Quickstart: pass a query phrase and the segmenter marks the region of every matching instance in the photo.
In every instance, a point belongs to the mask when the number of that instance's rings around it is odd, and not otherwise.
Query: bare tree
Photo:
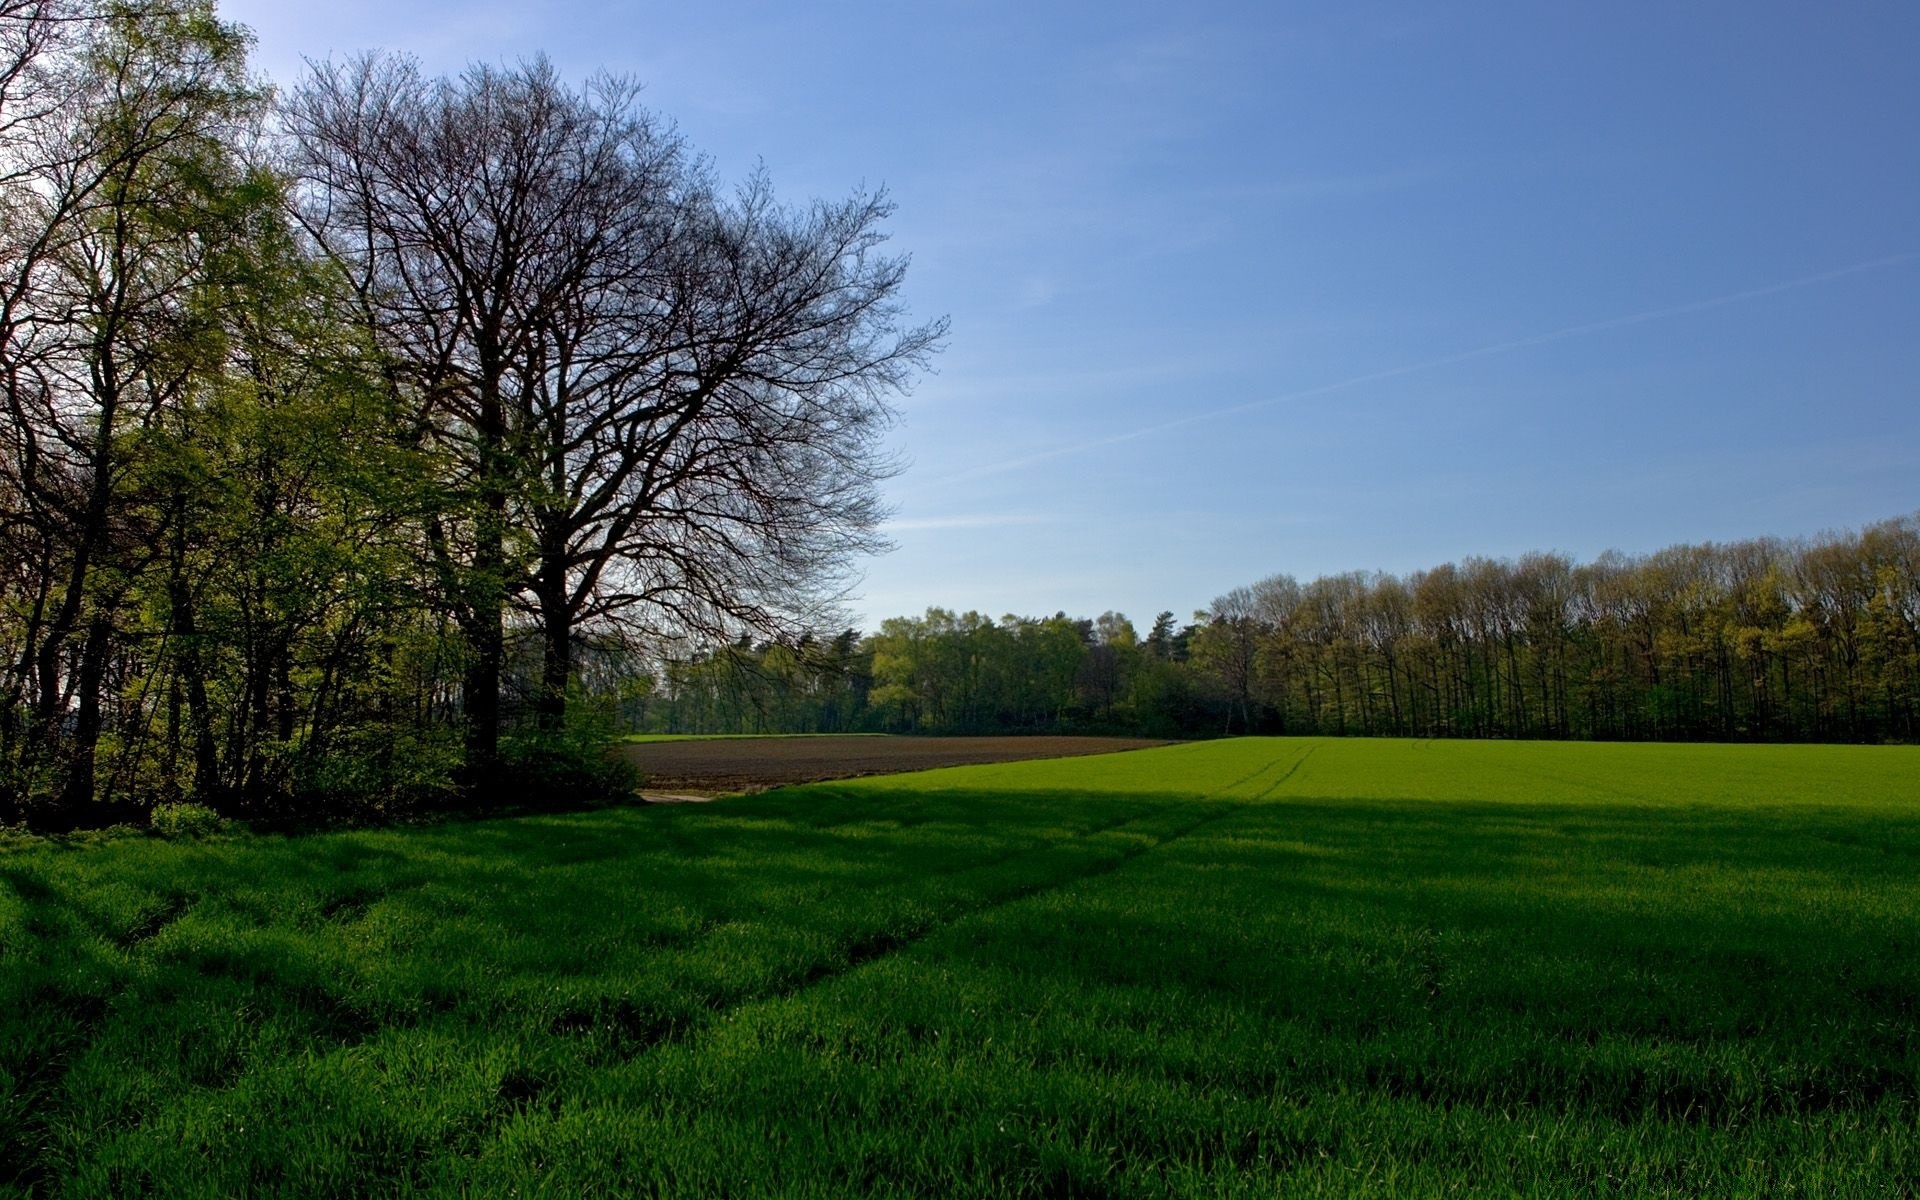
[[[477,764],[497,751],[504,620],[519,612],[538,626],[544,650],[539,710],[550,725],[562,719],[575,639],[584,627],[623,620],[656,629],[713,631],[730,624],[774,632],[877,537],[876,483],[888,470],[877,439],[892,415],[888,399],[932,353],[943,325],[907,326],[897,301],[906,263],[879,253],[885,197],[869,194],[796,212],[778,205],[760,176],[726,199],[675,133],[641,108],[633,84],[601,76],[570,89],[543,59],[513,68],[476,67],[456,79],[428,79],[407,59],[373,56],[317,67],[285,106],[308,229],[353,278],[397,389],[415,402],[421,439],[446,455],[444,502],[425,522],[426,542],[470,648],[464,690],[467,750]]]

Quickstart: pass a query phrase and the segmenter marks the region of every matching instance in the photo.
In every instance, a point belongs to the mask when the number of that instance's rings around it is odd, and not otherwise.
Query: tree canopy
[[[855,555],[877,547],[891,401],[935,350],[943,325],[909,322],[901,302],[906,260],[884,253],[885,195],[783,205],[764,175],[727,189],[625,80],[598,77],[573,87],[544,59],[434,79],[393,55],[321,64],[279,100],[246,71],[247,36],[202,0],[166,5],[0,2],[0,383],[5,384],[0,520],[8,576],[0,622],[0,818],[60,824],[180,798],[247,813],[387,805],[524,782],[514,764],[567,750],[582,649],[692,637],[784,636],[829,614]]]
[[[1677,546],[1639,557],[1611,553],[1584,565],[1545,552],[1510,561],[1477,558],[1403,575],[1357,572],[1300,581],[1281,574],[1226,592],[1184,626],[1164,611],[1143,639],[1124,617],[1024,619],[931,609],[922,617],[889,619],[865,640],[846,634],[829,657],[813,646],[729,646],[657,672],[627,699],[629,718],[653,729],[780,732],[858,728],[906,732],[1102,732],[1186,737],[1252,733],[1613,739],[1911,741],[1920,736],[1920,516],[1800,542],[1776,540]]]

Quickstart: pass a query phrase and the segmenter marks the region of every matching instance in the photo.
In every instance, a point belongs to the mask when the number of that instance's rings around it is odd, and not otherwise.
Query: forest
[[[796,632],[837,593],[855,556],[875,547],[891,400],[938,345],[941,323],[910,324],[898,299],[906,262],[882,249],[890,203],[879,193],[788,205],[761,174],[730,186],[618,77],[569,84],[542,58],[436,79],[389,53],[319,63],[283,91],[249,73],[247,31],[218,19],[212,5],[0,0],[0,823],[52,828],[143,818],[156,806],[189,804],[231,817],[336,816],[427,808],[545,789],[618,791],[629,785],[577,683],[577,648]]]
[[[888,619],[872,636],[719,647],[641,679],[631,672],[621,710],[635,727],[663,731],[1105,732],[1184,737],[1247,734],[1650,740],[1913,742],[1920,734],[1920,515],[1817,538],[1673,546],[1641,557],[1610,553],[1586,564],[1545,552],[1510,560],[1475,558],[1405,575],[1356,572],[1301,581],[1280,574],[1228,592],[1185,624],[1163,611],[1143,636],[1125,616],[1026,618],[931,610],[921,617]]]

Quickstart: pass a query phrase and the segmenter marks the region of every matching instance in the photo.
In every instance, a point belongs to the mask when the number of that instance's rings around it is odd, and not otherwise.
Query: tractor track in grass
[[[123,950],[130,951],[156,937],[171,925],[185,916],[198,900],[198,896],[170,893],[153,906],[129,929],[107,936]]]
[[[1146,854],[1185,837],[1238,810],[1234,804],[1207,801],[1208,812],[1184,826],[1143,845],[1134,846],[1063,876],[1021,885],[977,903],[936,915],[933,919],[907,929],[880,931],[852,940],[835,959],[817,962],[795,975],[769,986],[710,1006],[690,1019],[650,1010],[622,1001],[594,1014],[566,1013],[557,1021],[554,1032],[584,1032],[607,1025],[623,1033],[620,1058],[629,1062],[670,1046],[694,1042],[735,1013],[756,1005],[786,1000],[909,949],[972,918],[1112,873]],[[1000,860],[1004,863],[1059,849],[1066,844],[1125,829],[1133,820],[1084,833],[1064,842]],[[1164,809],[1134,821],[1163,814]]]
[[[1268,798],[1295,775],[1319,747],[1321,743],[1313,743],[1292,764],[1284,774],[1270,784],[1252,799],[1263,800]]]
[[[1245,798],[1253,801],[1264,800],[1293,777],[1320,746],[1317,742],[1308,746],[1283,774],[1253,795]],[[1261,777],[1285,761],[1284,755],[1267,763],[1221,787],[1215,799],[1225,800],[1232,791]]]
[[[1197,819],[1148,843],[1127,848],[1066,875],[1019,885],[974,903],[947,909],[905,929],[878,930],[853,938],[832,958],[817,961],[768,986],[716,1001],[691,1013],[662,1011],[622,999],[563,1011],[553,1022],[552,1033],[587,1033],[609,1028],[618,1035],[620,1058],[628,1062],[667,1046],[692,1042],[733,1013],[749,1006],[786,999],[905,950],[972,917],[1107,874],[1236,810],[1234,804],[1202,801],[1209,811]],[[1170,809],[1194,803],[1183,800],[1146,813],[1103,823],[1046,845],[929,876],[931,880],[955,878],[973,872],[988,871],[1038,856],[1062,852],[1099,836],[1125,832],[1128,826],[1164,816]],[[671,940],[678,947],[689,946],[733,920],[721,920]]]
[[[771,986],[715,1004],[691,1020],[678,1020],[671,1014],[651,1012],[621,1001],[603,1014],[563,1014],[564,1030],[584,1032],[605,1023],[625,1033],[622,1058],[629,1062],[668,1046],[693,1042],[730,1015],[754,1005],[789,999],[907,950],[976,917],[1111,874],[1149,854],[1242,811],[1245,799],[1262,800],[1293,776],[1318,747],[1308,747],[1281,776],[1252,797],[1234,798],[1231,792],[1287,762],[1284,755],[1231,782],[1206,799],[1176,801],[1139,816],[1104,823],[1060,841],[983,864],[966,867],[940,876],[948,878],[1050,853],[1163,816],[1180,806],[1196,809],[1197,817],[1142,844],[1135,844],[1064,875],[1020,885],[976,903],[960,906],[907,929],[878,931],[852,940],[838,955]]]
[[[1077,884],[1108,875],[1149,853],[1181,839],[1237,811],[1237,807],[1220,801],[1205,802],[1213,810],[1184,826],[1149,843],[1126,849],[1085,869],[1059,878],[1024,886],[906,932],[876,935],[852,943],[843,962],[822,964],[805,974],[796,983],[765,994],[748,1003],[785,999],[901,951],[972,918]],[[1128,822],[1101,832],[1124,831]]]
[[[1098,823],[1045,844],[1017,850],[996,860],[972,861],[952,868],[929,872],[918,877],[924,881],[942,880],[1054,850],[1110,832],[1165,810],[1160,809],[1148,814],[1123,814]],[[712,913],[687,928],[656,931],[646,937],[647,946],[658,949],[682,950],[692,946],[721,928],[751,922],[766,914],[756,912]],[[856,819],[810,827],[811,832],[821,832],[859,823]],[[742,999],[736,1003],[750,1003],[759,998],[759,993]],[[721,1012],[734,1005],[728,1004],[714,1009]]]
[[[1045,844],[1016,851],[996,860],[1005,863],[1079,843],[1167,811],[1170,804],[1143,815],[1119,815]],[[722,927],[753,919],[756,914],[712,914],[687,929],[657,931],[648,944],[663,949],[685,949]],[[1234,790],[1274,769],[1287,759],[1283,755],[1223,785],[1205,802],[1217,804],[1227,801]],[[1249,800],[1262,800],[1290,779],[1318,748],[1317,742],[1294,760],[1283,775]],[[970,862],[964,865],[923,875],[925,880],[946,879],[990,866],[995,863]],[[810,833],[819,834],[869,821],[871,817],[863,815],[806,827]],[[1128,860],[1157,847],[1165,841],[1128,855]],[[753,1003],[757,997],[747,997],[737,1003]],[[1067,878],[1055,886],[1064,886],[1073,880]],[[955,922],[966,918],[964,913],[954,918]],[[1008,898],[1006,904],[1023,897]],[[1185,836],[1189,829],[1174,836]]]
[[[1273,769],[1286,759],[1282,756],[1220,789],[1219,793],[1201,803],[1205,810],[1199,818],[1147,844],[1132,847],[1074,874],[1023,887],[905,933],[877,936],[854,943],[844,963],[828,964],[807,974],[797,985],[774,991],[742,1004],[786,998],[906,949],[970,918],[1113,873],[1147,854],[1160,849],[1241,810],[1230,795],[1233,790]],[[1265,799],[1294,775],[1318,747],[1309,746],[1280,777],[1249,799]],[[1076,836],[1069,841],[1081,841],[1109,832],[1124,831],[1128,825],[1162,815],[1174,806],[1169,805],[1141,818],[1113,823]],[[1038,854],[1059,848],[1063,842],[1026,853]]]

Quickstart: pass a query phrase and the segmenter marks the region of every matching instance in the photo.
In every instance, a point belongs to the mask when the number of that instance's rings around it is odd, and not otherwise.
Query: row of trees
[[[478,788],[566,741],[584,646],[603,656],[640,637],[786,636],[822,618],[852,557],[874,545],[889,399],[934,349],[940,327],[908,324],[898,303],[905,262],[880,252],[883,196],[788,208],[761,177],[727,190],[626,82],[601,77],[571,88],[543,61],[438,80],[389,55],[323,65],[281,97],[247,72],[245,31],[220,21],[207,1],[0,0],[0,735],[0,822],[73,823],[180,798],[244,813],[416,801]]]
[[[1913,741],[1920,737],[1920,516],[1811,540],[1675,546],[1640,558],[1611,553],[1584,565],[1550,553],[1511,560],[1473,559],[1407,575],[1352,573],[1300,582],[1284,574],[1229,592],[1183,627],[1163,612],[1144,638],[1117,613],[1091,620],[1003,618],[931,610],[922,618],[891,619],[864,641],[845,634],[826,655],[812,644],[735,646],[682,663],[642,688],[630,715],[653,729],[766,731],[856,728],[922,732],[1089,731],[1198,736],[1241,732],[1606,739]]]
[[[630,674],[622,716],[632,727],[657,732],[882,732],[934,734],[1145,731],[1172,736],[1208,726],[1207,710],[1189,693],[1197,679],[1187,660],[1195,626],[1176,630],[1171,612],[1162,615],[1144,642],[1124,615],[1109,612],[1096,619],[1005,617],[999,620],[936,608],[917,618],[892,618],[864,638],[850,629],[825,643],[807,637],[793,643],[740,642],[659,666],[650,674]]]
[[[1558,555],[1533,554],[1512,562],[1475,559],[1406,576],[1345,574],[1302,585],[1283,575],[1222,596],[1208,612],[1207,655],[1242,724],[1335,733],[1638,739],[1912,741],[1920,729],[1920,521],[1905,517],[1852,533],[1795,543],[1772,540],[1675,546],[1641,558],[1610,554],[1583,565]]]

